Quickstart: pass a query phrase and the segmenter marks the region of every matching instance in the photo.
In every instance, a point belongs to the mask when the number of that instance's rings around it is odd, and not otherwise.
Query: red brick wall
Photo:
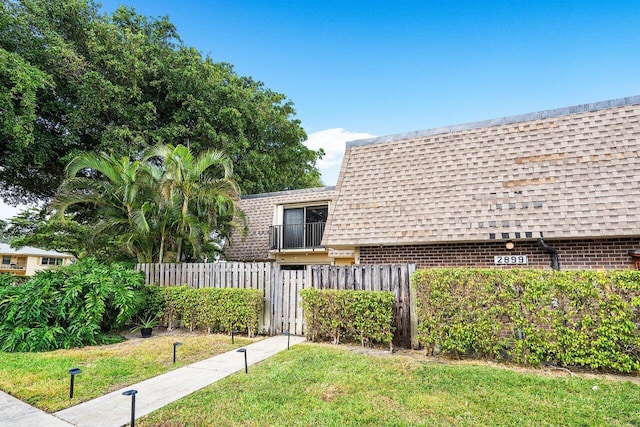
[[[515,241],[515,248],[510,251],[505,248],[505,242],[461,243],[455,244],[421,245],[360,247],[360,264],[387,263],[417,263],[419,268],[436,267],[489,267],[510,268],[514,266],[494,266],[494,255],[528,255],[528,265],[521,267],[550,269],[550,257],[533,241]],[[630,269],[635,267],[628,251],[640,249],[640,238],[621,238],[619,239],[587,240],[546,240],[547,244],[558,251],[560,269]]]

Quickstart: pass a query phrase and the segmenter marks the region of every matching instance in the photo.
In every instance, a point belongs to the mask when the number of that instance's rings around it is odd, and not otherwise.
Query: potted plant
[[[142,338],[147,338],[152,335],[152,331],[154,327],[158,326],[159,320],[158,316],[153,314],[149,314],[149,315],[143,318],[142,317],[138,318],[140,322],[137,322],[131,330],[132,334],[140,330]]]

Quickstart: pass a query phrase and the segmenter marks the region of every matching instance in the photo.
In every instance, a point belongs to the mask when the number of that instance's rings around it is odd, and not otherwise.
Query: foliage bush
[[[21,277],[8,273],[0,273],[0,287],[12,285],[17,286],[25,282],[28,277]]]
[[[7,273],[3,273],[1,274],[0,275],[0,287],[10,286],[14,285],[16,276]]]
[[[392,328],[394,295],[389,292],[355,291],[347,290],[326,290],[306,289],[301,292],[308,337],[313,341],[323,338],[329,338],[337,345],[341,339],[360,341],[361,345],[365,346],[373,342],[391,343],[393,336],[393,326]]]
[[[128,269],[121,265],[104,266],[92,259],[86,259],[73,265],[39,272],[30,280],[18,286],[0,280],[0,351],[42,351],[99,344],[112,341],[107,332],[123,327],[135,314],[146,310],[148,298],[156,291],[145,285],[141,273]]]
[[[640,271],[548,271],[521,269],[504,270],[451,268],[419,270],[414,273],[411,284],[416,289],[419,324],[418,328],[419,340],[429,351],[461,356],[484,357],[531,365],[546,363],[564,366],[582,366],[595,369],[602,368],[625,372],[639,371],[640,367]]]
[[[263,306],[263,292],[254,289],[206,288],[197,289],[184,286],[162,288],[164,300],[164,319],[169,329],[179,322],[193,331],[198,328],[205,329],[209,332],[216,331],[225,331],[229,332],[233,330],[245,331],[250,337],[256,335],[258,328],[258,322]]]

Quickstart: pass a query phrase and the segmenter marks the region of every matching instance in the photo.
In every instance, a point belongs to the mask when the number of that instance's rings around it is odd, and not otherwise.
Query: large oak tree
[[[111,15],[101,13],[94,2],[85,0],[0,0],[0,183],[2,198],[9,202],[47,200],[53,197],[64,176],[64,167],[75,157],[82,154],[103,152],[138,159],[146,148],[160,144],[186,145],[196,154],[210,149],[223,150],[232,162],[236,180],[244,194],[300,188],[320,185],[319,173],[314,162],[323,154],[306,148],[301,142],[307,137],[295,115],[292,103],[283,95],[270,90],[251,78],[237,75],[230,64],[216,62],[182,43],[168,18],[147,18],[123,6]]]

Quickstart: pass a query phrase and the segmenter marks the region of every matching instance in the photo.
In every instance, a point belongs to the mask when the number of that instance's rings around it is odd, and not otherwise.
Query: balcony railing
[[[317,222],[319,223],[296,224],[269,226],[269,246],[270,250],[294,249],[315,248],[322,248],[321,244],[326,222]]]
[[[0,270],[25,270],[26,268],[26,266],[25,265],[15,264],[0,264]]]

